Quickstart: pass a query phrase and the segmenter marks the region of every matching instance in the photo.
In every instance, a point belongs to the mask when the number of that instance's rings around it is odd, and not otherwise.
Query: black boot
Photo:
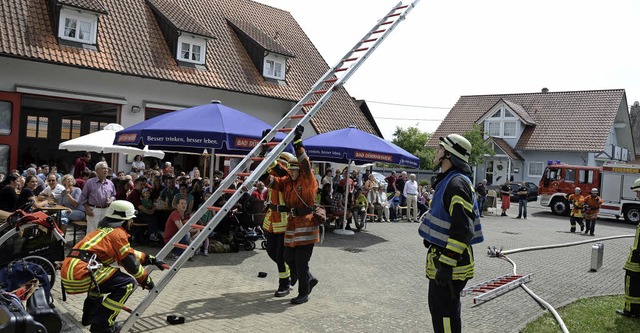
[[[91,324],[94,315],[98,307],[103,301],[102,297],[96,296],[88,295],[84,302],[81,322],[83,326],[87,326]]]

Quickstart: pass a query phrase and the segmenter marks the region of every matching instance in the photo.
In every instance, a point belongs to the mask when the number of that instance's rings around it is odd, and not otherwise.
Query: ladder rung
[[[354,61],[358,59],[357,57],[352,57],[354,58],[350,58],[343,60],[343,62],[347,62]]]
[[[222,191],[223,193],[232,194],[236,192],[238,190],[234,189],[223,189]]]
[[[397,7],[395,10],[403,9],[409,7],[409,5],[402,5],[404,6]]]
[[[323,82],[327,83],[332,83],[337,81],[337,78],[331,78],[333,79],[328,79]],[[315,105],[315,102],[314,103]]]
[[[251,172],[243,172],[236,174],[240,177],[247,177],[251,175]]]
[[[277,146],[280,142],[272,141],[270,142],[265,143],[261,144],[264,146],[271,147]]]
[[[251,160],[254,161],[260,161],[264,160],[264,157],[251,157]]]
[[[370,38],[372,39],[363,40],[363,43],[367,43],[376,41],[378,39],[376,38]]]
[[[312,92],[317,95],[322,94],[324,94],[328,91],[326,90],[320,90]],[[340,70],[335,70],[338,71]]]
[[[221,209],[221,207],[214,206],[210,206],[206,208],[210,211],[219,212]]]
[[[280,132],[284,132],[283,133],[289,132],[295,129],[291,128],[282,128],[277,130]]]
[[[381,26],[384,25],[388,25],[393,23],[396,21],[388,21],[380,24]]]
[[[302,114],[298,114],[300,115],[294,115],[290,116],[290,119],[299,119],[304,117],[306,115]]]
[[[174,247],[184,249],[186,249],[184,250],[188,249],[189,245],[187,245],[179,243],[173,243]]]
[[[303,106],[304,107],[312,106],[316,104],[316,102],[306,102],[308,103],[304,103]]]
[[[381,29],[379,30],[373,31],[372,34],[376,34],[381,33],[386,31],[386,29]]]
[[[387,16],[387,18],[393,17],[401,15],[400,13],[397,13]]]
[[[360,52],[365,51],[369,49],[368,47],[363,47],[365,48],[359,48],[353,51],[356,52]]]
[[[190,226],[195,229],[203,230],[207,227],[206,226],[197,224],[194,224]]]
[[[345,71],[349,68],[340,68],[336,70],[334,71],[336,72],[340,72]]]

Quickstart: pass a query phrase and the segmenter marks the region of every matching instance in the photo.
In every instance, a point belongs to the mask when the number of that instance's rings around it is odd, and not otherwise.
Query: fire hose
[[[556,248],[572,246],[607,240],[623,238],[632,238],[636,235],[618,235],[616,236],[611,236],[574,242],[557,244],[537,246],[521,248],[503,251],[494,247],[490,247],[488,252],[489,256],[500,258],[505,260],[511,263],[513,267],[513,274],[517,276],[517,266],[515,262],[506,256],[508,254],[512,254],[522,252]],[[567,328],[562,319],[555,309],[548,303],[531,291],[528,287],[523,284],[519,285],[533,298],[550,312],[561,327],[563,333],[569,333]]]

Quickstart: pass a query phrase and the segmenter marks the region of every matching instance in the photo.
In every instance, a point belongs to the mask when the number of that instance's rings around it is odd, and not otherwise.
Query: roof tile
[[[515,148],[517,150],[572,151],[599,152],[605,150],[606,141],[618,111],[622,103],[626,104],[626,97],[624,89],[614,90],[604,90],[532,93],[489,95],[461,96],[457,102],[428,141],[427,146],[432,147],[437,147],[439,137],[454,133],[463,133],[471,129],[474,122],[501,99],[520,106],[530,117],[536,121],[536,126],[526,126]]]
[[[58,4],[65,5],[82,9],[84,9],[99,13],[105,14],[109,13],[107,8],[102,0],[57,0]]]
[[[71,66],[207,87],[291,101],[299,101],[317,80],[330,68],[290,13],[270,6],[247,0],[162,0],[182,9],[217,39],[208,40],[206,70],[199,70],[179,65],[169,49],[150,7],[143,1],[101,0],[110,13],[99,18],[97,51],[60,45],[49,18],[46,1],[14,0],[0,2],[0,55],[63,64]],[[247,21],[268,36],[278,36],[277,43],[297,57],[288,60],[288,69],[285,86],[266,81],[251,62],[244,48],[232,28],[227,24],[226,19]],[[345,89],[339,88],[312,120],[312,125],[322,133],[354,125],[364,131],[375,134],[374,126],[359,109]],[[40,43],[32,43],[30,48],[23,48],[31,36],[26,31],[39,37]]]
[[[235,19],[228,19],[228,21],[234,28],[239,30],[245,34],[264,49],[286,56],[291,57],[295,57],[292,53],[283,47],[278,44],[276,40],[273,39],[278,37],[272,38],[263,32],[252,24],[243,20]]]

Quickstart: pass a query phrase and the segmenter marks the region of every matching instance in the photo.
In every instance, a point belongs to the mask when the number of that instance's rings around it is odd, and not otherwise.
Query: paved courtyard
[[[323,244],[316,245],[310,265],[313,273],[320,281],[306,304],[293,306],[289,302],[296,292],[285,298],[274,298],[273,293],[277,283],[277,270],[263,249],[236,253],[211,254],[207,257],[197,256],[193,262],[188,262],[135,324],[132,332],[281,332],[432,332],[427,302],[427,281],[424,275],[425,249],[418,234],[416,223],[401,222],[397,223],[369,223],[368,229],[353,236],[343,236],[327,233]],[[623,293],[624,264],[632,238],[604,240],[604,265],[598,272],[590,272],[591,244],[513,254],[509,257],[517,263],[518,274],[534,274],[527,287],[556,308],[580,298]],[[635,226],[612,220],[598,221],[595,237],[569,233],[569,219],[555,216],[535,203],[530,203],[528,220],[516,220],[517,204],[511,207],[508,217],[488,216],[483,219],[485,242],[474,247],[476,259],[476,276],[467,286],[478,284],[493,277],[511,273],[512,267],[507,261],[486,256],[487,246],[504,246],[504,250],[532,246],[564,243],[623,234],[633,234]],[[545,312],[521,287],[481,305],[474,306],[472,295],[462,298],[463,332],[519,332],[526,324]],[[64,304],[60,298],[60,286],[57,282],[53,293],[59,308],[65,315],[80,320],[84,295],[71,295]],[[164,319],[171,314],[187,317],[186,324],[171,326]],[[138,304],[146,291],[137,290],[127,303],[132,309]],[[151,275],[157,282],[163,272],[154,271]],[[153,254],[159,248],[139,248]],[[268,272],[267,278],[258,278],[258,272]],[[123,320],[128,314],[122,313],[118,319]],[[66,327],[65,332],[73,332],[73,327]]]

